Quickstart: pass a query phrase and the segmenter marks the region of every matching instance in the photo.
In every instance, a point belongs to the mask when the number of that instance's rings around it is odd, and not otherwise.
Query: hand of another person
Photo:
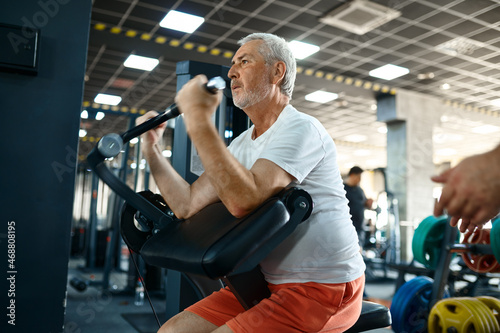
[[[444,184],[441,196],[434,208],[434,216],[442,215],[445,209],[452,218],[450,224],[455,227],[461,218],[460,231],[473,230],[477,227],[481,227],[485,223],[498,214],[500,210],[500,146],[492,151],[482,154],[469,157],[465,159],[455,167],[447,170],[440,175],[432,177],[433,181]]]

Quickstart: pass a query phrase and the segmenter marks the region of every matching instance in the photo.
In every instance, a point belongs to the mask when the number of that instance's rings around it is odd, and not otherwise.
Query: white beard
[[[261,81],[261,82],[257,85],[255,89],[251,90],[240,89],[239,95],[233,96],[233,101],[234,105],[241,109],[247,108],[260,102],[264,99],[270,94],[271,90],[271,85],[267,81],[267,75],[263,75]]]

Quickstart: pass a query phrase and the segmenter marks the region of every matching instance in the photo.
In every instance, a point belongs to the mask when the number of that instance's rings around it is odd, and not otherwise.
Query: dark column
[[[0,35],[0,53],[12,55],[13,61],[28,49],[36,29],[40,30],[37,73],[28,73],[11,68],[9,73],[0,68],[0,150],[1,154],[0,175],[0,259],[0,332],[63,332],[70,237],[79,127],[91,8],[91,0],[20,0],[1,4],[0,23],[20,27],[16,32]]]

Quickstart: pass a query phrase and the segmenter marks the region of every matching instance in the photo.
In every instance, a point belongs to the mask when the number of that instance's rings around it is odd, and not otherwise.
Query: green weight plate
[[[428,268],[434,269],[437,265],[444,236],[444,230],[448,220],[446,216],[437,217],[429,216],[421,222],[415,231],[412,243],[412,248],[415,260],[421,263]]]
[[[423,263],[426,261],[425,258],[424,244],[427,236],[427,234],[432,227],[435,222],[436,224],[436,218],[433,216],[429,216],[422,221],[416,229],[413,236],[412,243],[412,249],[414,257],[418,262]]]
[[[493,222],[492,220],[492,228],[490,234],[490,244],[492,248],[493,252],[494,255],[497,261],[500,262],[500,219],[496,218]]]

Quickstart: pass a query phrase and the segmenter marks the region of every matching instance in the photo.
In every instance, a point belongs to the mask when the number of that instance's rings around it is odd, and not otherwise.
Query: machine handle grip
[[[168,120],[176,117],[180,115],[180,111],[175,103],[170,106],[162,113],[135,127],[126,132],[121,135],[124,144],[125,143],[138,136],[158,126],[164,122]],[[220,90],[223,90],[226,86],[225,82],[223,78],[219,76],[212,78],[204,85],[208,93],[215,94]]]

